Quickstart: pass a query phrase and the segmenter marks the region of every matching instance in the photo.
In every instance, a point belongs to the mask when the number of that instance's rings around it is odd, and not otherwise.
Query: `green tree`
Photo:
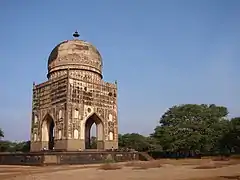
[[[30,148],[30,141],[17,142],[5,141],[0,141],[0,152],[29,152]]]
[[[148,137],[146,137],[137,133],[129,133],[122,135],[120,133],[118,137],[119,141],[119,148],[123,148],[126,149],[126,148],[130,149],[134,149],[138,151],[147,151],[151,147],[150,142],[148,139]]]
[[[229,131],[226,133],[224,135],[220,142],[220,144],[223,150],[224,148],[227,152],[231,153],[235,152],[236,153],[240,153],[240,117],[235,117],[234,119],[233,117],[229,123]]]
[[[91,149],[97,149],[97,138],[94,136],[92,136],[90,140],[90,145]]]
[[[29,152],[30,150],[30,141],[25,141],[17,143],[16,143],[15,147],[15,151],[25,152]]]
[[[0,138],[4,137],[4,133],[2,129],[0,127]]]
[[[167,110],[163,115],[160,120],[160,125],[156,127],[152,136],[162,147],[164,151],[173,152],[180,152],[186,154],[190,153],[207,152],[211,152],[216,151],[216,147],[219,145],[219,141],[222,137],[224,133],[228,131],[226,116],[228,115],[228,111],[226,107],[218,106],[213,104],[209,105],[203,104],[199,105],[195,104],[183,104],[185,105],[174,106]]]

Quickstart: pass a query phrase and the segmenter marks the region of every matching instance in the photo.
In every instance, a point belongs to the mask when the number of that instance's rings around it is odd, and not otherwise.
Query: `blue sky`
[[[122,0],[62,1],[52,0],[30,1],[32,0],[18,1],[0,1],[0,37],[1,41],[0,56],[0,81],[1,85],[0,92],[0,127],[4,130],[6,139],[15,140],[25,140],[30,138],[30,131],[32,87],[32,82],[40,83],[46,80],[47,66],[47,59],[50,52],[59,42],[72,38],[72,34],[77,28],[81,35],[81,39],[87,40],[97,46],[101,53],[104,61],[104,80],[111,81],[118,80],[119,92],[119,124],[121,133],[132,132],[147,134],[151,133],[165,110],[175,104],[192,103],[213,103],[229,107],[230,116],[240,116],[240,84],[239,79],[240,73],[239,69],[240,63],[240,0],[234,0]]]

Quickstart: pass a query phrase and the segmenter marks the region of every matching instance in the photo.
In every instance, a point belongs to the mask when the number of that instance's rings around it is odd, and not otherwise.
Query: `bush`
[[[106,164],[102,164],[99,168],[99,169],[104,170],[115,170],[123,168],[120,166],[120,165],[112,163],[104,163]]]

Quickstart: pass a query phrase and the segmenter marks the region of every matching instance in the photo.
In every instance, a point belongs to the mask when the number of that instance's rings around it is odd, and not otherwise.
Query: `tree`
[[[29,152],[30,150],[30,141],[25,141],[17,143],[16,143],[15,147],[15,151],[25,152]]]
[[[97,149],[97,138],[94,136],[93,135],[90,139],[90,145],[91,149]]]
[[[154,132],[151,136],[157,140],[162,147],[164,151],[181,153],[188,154],[193,154],[201,152],[203,153],[216,151],[216,147],[219,145],[219,141],[222,137],[224,133],[228,131],[226,116],[228,115],[228,111],[226,107],[218,106],[213,104],[209,105],[203,104],[199,105],[195,104],[183,104],[185,105],[174,106],[167,110],[163,115],[160,120],[160,125],[155,128]]]
[[[118,140],[119,138],[119,148],[127,149],[134,149],[138,151],[144,151],[148,150],[151,146],[148,137],[146,137],[137,133],[132,133],[130,134],[128,133],[123,135],[119,134]]]
[[[29,152],[30,148],[30,141],[17,142],[5,141],[1,141],[0,144],[0,152]]]
[[[240,153],[240,117],[235,117],[234,119],[233,117],[229,123],[229,127],[228,125],[229,130],[227,133],[226,132],[220,142],[222,149],[224,149],[231,153],[235,152],[236,153]]]
[[[4,137],[4,133],[2,129],[0,127],[0,138]]]

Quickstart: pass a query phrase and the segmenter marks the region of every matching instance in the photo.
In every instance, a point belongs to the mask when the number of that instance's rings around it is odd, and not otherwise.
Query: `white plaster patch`
[[[82,139],[84,139],[85,132],[84,134],[85,128],[84,124],[85,126],[85,121],[81,121],[80,124],[80,131],[81,131],[80,135],[80,139],[84,140]]]
[[[80,110],[76,109],[74,111],[74,118],[79,118],[79,111]]]
[[[62,131],[60,129],[58,132],[58,139],[61,139],[62,137]]]
[[[59,110],[59,119],[63,118],[62,117],[62,110]]]
[[[113,132],[109,132],[109,140],[113,140]]]
[[[113,122],[111,121],[113,121],[113,117],[112,114],[109,114],[109,121]]]
[[[34,139],[33,137],[34,141],[37,141],[37,135],[38,134],[34,133]]]
[[[78,139],[79,135],[79,133],[77,129],[75,129],[74,132],[74,139]]]
[[[34,123],[36,124],[38,121],[38,116],[36,114],[34,117]]]
[[[46,121],[44,121],[42,125],[42,141],[48,141],[49,140],[48,127]]]

